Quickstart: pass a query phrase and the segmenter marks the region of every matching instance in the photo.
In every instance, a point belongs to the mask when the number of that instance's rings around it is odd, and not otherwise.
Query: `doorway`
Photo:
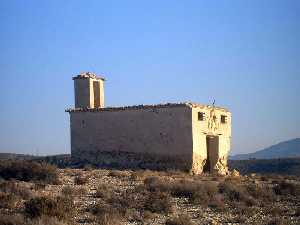
[[[218,161],[219,155],[219,138],[218,136],[208,135],[206,137],[207,155],[207,159],[206,163],[204,167],[204,172],[212,173],[214,168]]]

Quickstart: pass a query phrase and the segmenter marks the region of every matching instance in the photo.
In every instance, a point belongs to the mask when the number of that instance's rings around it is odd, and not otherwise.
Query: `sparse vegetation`
[[[195,223],[193,223],[189,217],[190,216],[188,216],[184,214],[185,215],[179,215],[178,217],[170,218],[172,219],[167,219],[167,220],[165,224],[168,225],[195,225]]]
[[[14,179],[28,182],[29,181],[36,181],[54,184],[57,184],[58,182],[57,170],[56,167],[49,164],[43,163],[39,163],[30,161],[20,160],[1,160],[0,163],[0,177],[1,177],[7,180],[12,179]]]
[[[194,176],[176,171],[128,171],[88,169],[73,169],[69,168],[64,170],[55,169],[61,184],[57,184],[36,178],[25,179],[25,175],[19,172],[10,178],[0,181],[0,214],[6,215],[0,217],[0,224],[9,225],[61,225],[100,224],[104,225],[117,224],[161,224],[174,225],[181,224],[186,225],[199,224],[224,224],[228,223],[243,224],[257,224],[261,225],[274,224],[297,224],[300,220],[300,213],[298,204],[300,200],[299,191],[300,180],[296,177],[291,176],[265,175],[253,174],[248,176],[232,177],[225,177],[205,175],[201,176]],[[26,169],[37,175],[36,169]],[[22,169],[26,163],[21,162]],[[11,168],[19,168],[18,165]],[[30,161],[27,165],[31,165]]]
[[[91,208],[91,211],[96,217],[97,224],[102,225],[117,225],[121,224],[122,217],[121,216],[117,210],[108,205],[102,204],[103,203],[99,203],[97,204]]]
[[[80,175],[77,175],[74,179],[74,183],[77,185],[83,185],[87,183],[89,179],[88,177]]]
[[[53,198],[48,197],[42,196],[44,197],[37,197],[25,202],[25,211],[26,215],[30,218],[39,218],[43,216],[55,217],[61,220],[68,218],[73,212],[73,203],[71,199],[58,196],[59,197]]]
[[[288,195],[299,196],[300,194],[300,184],[296,184],[291,182],[288,182],[284,180],[283,180],[278,183],[278,184],[274,186],[274,192],[278,195]]]
[[[144,204],[144,205],[145,210],[147,210],[153,213],[170,213],[173,211],[173,207],[170,196],[166,193],[160,192],[154,192],[149,195]]]

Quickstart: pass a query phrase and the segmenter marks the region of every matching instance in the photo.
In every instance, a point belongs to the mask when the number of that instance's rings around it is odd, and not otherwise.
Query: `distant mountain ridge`
[[[241,154],[235,155],[230,157],[231,160],[236,160],[257,159],[266,159],[287,158],[291,158],[300,157],[300,138],[296,138],[296,139],[289,140],[287,141],[281,142],[277,144],[253,153],[245,154]]]

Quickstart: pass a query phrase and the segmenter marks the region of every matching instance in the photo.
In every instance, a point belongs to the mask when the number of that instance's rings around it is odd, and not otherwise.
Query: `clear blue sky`
[[[106,87],[106,105],[112,106],[123,105],[191,101],[210,104],[215,97],[217,105],[228,107],[233,113],[233,138],[232,154],[254,151],[280,141],[300,136],[300,1],[272,0],[202,1],[198,0],[190,1],[159,0],[143,1],[99,1],[24,1],[2,0],[0,4],[0,27],[1,31],[0,54],[0,152],[52,154],[69,152],[69,115],[63,111],[73,105],[73,84],[71,77],[82,71],[91,71],[103,75],[107,78]]]

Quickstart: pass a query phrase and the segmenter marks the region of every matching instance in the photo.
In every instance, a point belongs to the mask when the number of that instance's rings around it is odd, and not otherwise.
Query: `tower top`
[[[80,74],[72,78],[73,80],[80,79],[90,79],[101,80],[105,81],[105,78],[98,76],[94,73],[90,72],[81,72]]]

